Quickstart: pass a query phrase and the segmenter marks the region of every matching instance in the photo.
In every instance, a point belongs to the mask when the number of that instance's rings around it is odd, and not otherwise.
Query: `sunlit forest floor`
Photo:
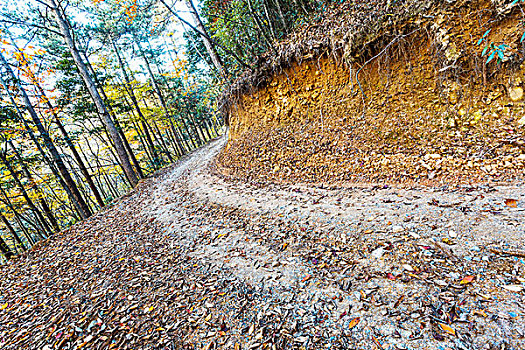
[[[245,183],[226,182],[213,171],[213,160],[225,144],[224,136],[140,184],[133,192],[96,216],[38,245],[35,249],[1,267],[0,296],[0,348],[5,349],[313,349],[329,348],[362,349],[519,349],[525,332],[523,296],[524,251],[518,247],[524,237],[525,186],[399,189],[392,187],[329,189],[299,186],[256,186]]]

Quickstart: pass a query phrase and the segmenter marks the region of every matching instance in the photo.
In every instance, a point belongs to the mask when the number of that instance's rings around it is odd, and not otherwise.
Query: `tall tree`
[[[59,232],[59,227],[58,223],[47,202],[43,194],[37,186],[36,190],[38,197],[39,202],[43,210],[45,215],[51,224],[55,232]],[[13,151],[15,157],[23,172],[25,176],[30,182],[31,184],[35,184],[34,178],[25,164],[20,153],[11,140],[8,140],[7,142]]]
[[[28,95],[15,75],[8,62],[0,51],[0,62],[3,66],[17,87],[19,92],[22,96],[25,105],[32,119],[34,124],[42,137],[47,148],[50,152],[53,159],[60,173],[71,193],[74,199],[74,202],[78,204],[78,209],[81,216],[84,219],[92,215],[90,208],[84,200],[77,186],[65,165],[58,150],[54,144],[46,129],[44,127],[30,100]],[[1,76],[0,79],[6,91],[10,90]]]
[[[216,70],[224,77],[226,77],[227,73],[218,55],[214,45],[211,40],[209,35],[200,17],[192,0],[185,0],[186,5],[192,17],[196,27],[199,31],[199,35],[200,35],[204,43],[206,49]]]
[[[126,70],[118,48],[114,40],[111,36],[110,38],[111,43],[119,64],[122,74],[124,78],[125,85],[125,89],[128,93],[143,129],[149,150],[153,157],[153,161],[156,165],[160,164],[160,161],[154,145],[144,116],[141,110],[134,92],[131,80]]]
[[[54,14],[62,35],[66,43],[85,84],[95,104],[99,114],[102,116],[102,120],[114,146],[120,161],[122,168],[133,187],[137,185],[138,181],[137,175],[133,169],[129,158],[122,140],[116,127],[111,118],[107,108],[97,89],[94,81],[90,74],[86,65],[83,61],[71,34],[70,26],[63,9],[59,3],[55,0],[48,0],[48,5]]]
[[[14,241],[16,245],[15,249],[18,250],[24,251],[27,249],[20,237],[14,228],[9,221],[3,214],[4,213],[0,213],[0,218],[2,222],[3,222],[5,227],[9,232],[13,238]]]
[[[1,236],[0,237],[0,252],[5,258],[9,260],[10,259],[15,255],[14,253],[7,244]]]
[[[50,231],[51,231],[50,227],[39,208],[37,208],[33,201],[30,197],[22,183],[17,173],[11,164],[10,160],[7,158],[7,154],[0,150],[0,159],[4,165],[5,165],[20,191],[26,202],[36,216],[38,221],[42,228],[42,231],[38,231],[41,238],[45,238]]]

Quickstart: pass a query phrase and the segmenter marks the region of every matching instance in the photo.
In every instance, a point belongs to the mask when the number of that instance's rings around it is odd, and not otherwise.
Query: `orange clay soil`
[[[484,44],[477,46],[476,42],[487,29],[478,24],[483,20],[479,6],[437,16],[419,30],[377,50],[375,56],[345,62],[331,54],[293,65],[272,78],[268,85],[238,99],[229,109],[230,138],[227,146],[217,160],[217,169],[224,176],[256,182],[296,183],[319,183],[333,185],[377,184],[381,183],[415,185],[465,184],[516,181],[524,178],[525,162],[524,143],[525,125],[523,95],[524,66],[515,63],[485,64],[486,57],[480,57]],[[504,59],[521,56],[519,42],[522,31],[519,15],[511,14],[505,19],[494,23],[487,41],[511,43]]]

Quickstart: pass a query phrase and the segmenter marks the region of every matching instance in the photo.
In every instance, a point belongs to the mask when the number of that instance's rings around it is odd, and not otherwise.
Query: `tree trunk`
[[[190,144],[186,138],[184,136],[183,127],[179,125],[175,131],[176,135],[178,135],[181,140],[182,140],[186,150],[186,153],[191,151],[192,149],[191,145]],[[183,125],[184,127],[184,124]],[[189,135],[188,136],[189,138]]]
[[[42,193],[37,186],[37,193],[39,197],[39,201],[46,216],[51,224],[53,228],[54,232],[58,232],[60,229],[58,223]],[[22,158],[20,154],[10,139],[8,143],[13,151],[18,162],[22,168],[22,170],[29,181],[33,184],[35,184],[34,179],[26,165],[24,163]]]
[[[155,120],[154,118],[152,121],[156,131],[157,132],[152,134],[156,142],[162,146],[163,151],[167,156],[170,162],[173,162],[173,159],[169,150],[169,148],[165,141],[163,136]],[[143,101],[146,108],[147,109],[149,109],[148,105],[143,95]]]
[[[73,156],[79,167],[81,172],[89,187],[93,193],[98,204],[101,208],[105,206],[104,201],[98,189],[93,181],[92,176],[89,172],[84,163],[70,137],[61,121],[57,115],[53,113],[55,121],[65,140],[69,148],[73,154]]]
[[[86,65],[91,73],[107,107],[110,114],[113,118],[116,127],[127,151],[130,158],[140,179],[142,179],[145,177],[138,161],[132,150],[132,149],[121,127],[116,114],[112,109],[109,98],[107,96],[102,85],[99,81],[96,74],[91,65],[87,55],[83,52],[86,61]]]
[[[193,131],[196,136],[199,147],[203,145],[205,142],[205,140],[199,131],[198,124],[197,126],[196,122],[191,113],[187,113],[188,118],[190,125],[193,130]]]
[[[143,49],[142,48],[138,40],[135,35],[133,37],[135,42],[144,61],[153,87],[155,92],[157,95],[166,114],[166,116],[169,116],[170,114],[165,101],[164,97],[156,80],[151,69],[151,67]]]
[[[78,204],[77,208],[82,218],[85,219],[91,216],[91,212],[81,195],[76,185],[64,164],[59,153],[47,131],[42,124],[35,110],[32,105],[26,92],[21,85],[2,53],[0,51],[0,59],[6,70],[13,80],[22,96],[23,100],[30,115],[52,157],[63,179],[67,186],[72,197],[71,198],[73,202]],[[2,84],[7,91],[8,89],[7,84],[5,84],[4,80],[0,77]],[[14,100],[12,100],[13,104],[16,106]],[[22,115],[19,116],[23,119]]]
[[[209,38],[207,31],[192,1],[193,0],[185,0],[186,5],[192,17],[196,27],[198,28],[201,33],[200,35],[203,41],[205,47],[209,55],[214,66],[222,77],[226,77],[226,73],[222,63],[212,43]]]
[[[0,237],[0,251],[4,257],[8,260],[12,258],[15,255],[13,251],[11,251],[11,250],[4,240],[3,240],[1,236]]]
[[[138,116],[143,129],[145,137],[149,150],[152,155],[155,167],[160,164],[156,150],[152,140],[151,135],[147,127],[144,116],[138,104],[138,102],[132,87],[131,80],[126,70],[123,62],[115,42],[114,42],[113,38],[110,38],[113,47],[119,63],[119,65],[125,81],[125,89],[130,97],[133,106]]]
[[[198,148],[198,146],[195,142],[194,138],[192,136],[185,119],[184,116],[181,116],[181,119],[185,130],[193,146],[193,150],[194,149]]]
[[[269,13],[268,5],[267,4],[267,0],[263,0],[262,3],[262,4],[266,18],[267,21],[269,26],[271,35],[274,40],[277,40],[277,36],[272,23]]]
[[[169,119],[167,134],[169,137],[170,141],[174,148],[178,157],[182,157],[183,156],[185,152],[183,146],[179,141],[177,136],[176,134],[175,136],[173,123]]]
[[[60,119],[54,110],[54,106],[52,105],[50,101],[47,97],[42,87],[36,82],[36,86],[51,112],[59,129],[61,132],[68,147],[72,153],[79,167],[81,172],[94,195],[96,200],[100,207],[104,207],[104,202],[98,190],[93,181],[91,176],[70,137]]]
[[[137,134],[139,137],[139,141],[143,148],[148,158],[151,163],[154,163],[153,157],[147,146],[143,136],[142,133],[142,131],[137,123],[132,119],[132,124],[137,133]]]
[[[78,50],[71,35],[68,22],[65,15],[59,7],[57,0],[48,0],[57,20],[61,32],[64,37],[74,61],[95,104],[105,126],[112,140],[120,161],[122,167],[131,183],[132,187],[136,186],[138,182],[137,176],[133,169],[124,145],[118,131],[113,122],[105,105],[85,64],[81,58]]]
[[[4,224],[7,229],[10,233],[16,243],[16,245],[15,249],[17,250],[26,251],[27,249],[19,236],[16,232],[14,228],[4,215],[0,212],[0,218],[1,220]]]
[[[285,34],[288,32],[288,29],[285,18],[282,11],[281,7],[279,3],[279,0],[275,0],[275,3],[277,7],[279,13],[279,17],[283,26],[283,27]]]
[[[224,46],[219,44],[218,42],[213,40],[207,33],[202,31],[198,29],[182,18],[169,6],[168,6],[164,0],[159,0],[168,10],[172,14],[181,22],[185,24],[202,37],[206,37],[207,40],[214,45],[219,47],[228,53],[232,55],[237,62],[243,67],[252,71],[254,70],[254,68],[242,60],[236,53]]]
[[[43,233],[41,238],[46,238],[47,234],[52,232],[52,231],[47,221],[44,217],[41,211],[36,207],[34,203],[29,196],[25,188],[21,182],[16,172],[7,158],[7,154],[1,151],[0,152],[0,158],[10,173],[15,182],[17,186],[20,190],[26,202],[32,211],[33,211],[41,225]]]
[[[23,124],[26,131],[29,135],[43,159],[45,164],[49,166],[53,174],[57,179],[69,198],[77,212],[80,213],[82,209],[80,205],[76,200],[71,190],[65,182],[61,175],[51,160],[47,156],[45,152],[32,130],[27,123],[21,111],[9,91],[7,89],[7,94],[11,102],[15,108],[19,121]],[[0,75],[0,81],[6,89],[6,85],[1,76]],[[74,209],[72,210],[73,216],[76,218]]]
[[[168,158],[169,162],[171,163],[174,161],[170,152],[167,144],[164,137],[155,120],[153,120],[153,125],[155,129],[156,133],[153,133],[154,137],[157,142],[161,144],[163,152],[165,153]]]
[[[209,130],[208,122],[205,118],[203,121],[204,128],[203,128],[208,138],[208,141],[212,139],[212,138],[211,134]]]
[[[142,57],[145,62],[151,82],[153,86],[155,92],[159,98],[160,101],[163,109],[164,109],[166,117],[170,120],[171,123],[170,115],[168,108],[162,93],[159,87],[151,69],[149,62],[136,37],[134,35],[134,38],[135,42],[138,47]]]
[[[260,22],[257,12],[253,10],[252,2],[251,0],[247,0],[248,7],[250,15],[256,24],[257,27],[267,43],[269,48],[276,54],[278,53],[273,45],[271,40],[267,35],[261,23]]]
[[[22,221],[22,218],[20,214],[14,207],[7,194],[1,186],[0,187],[0,192],[4,198],[5,202],[4,202],[7,206],[13,213],[16,221],[22,231],[28,242],[29,246],[31,246],[36,243],[36,242],[29,232],[25,226]]]
[[[89,140],[84,134],[84,138],[87,148],[96,162],[97,175],[95,176],[94,177],[98,184],[98,187],[102,193],[103,197],[107,199],[107,194],[106,194],[102,183],[100,179],[101,175],[101,171],[103,168],[99,158],[99,154],[94,152],[89,142]],[[87,157],[83,149],[81,149],[81,152],[84,157],[84,158],[87,162]]]

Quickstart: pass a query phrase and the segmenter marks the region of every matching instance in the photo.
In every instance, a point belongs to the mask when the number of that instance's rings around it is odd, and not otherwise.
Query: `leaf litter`
[[[333,190],[300,186],[259,186],[255,184],[227,182],[210,172],[209,165],[226,142],[223,137],[141,184],[134,192],[92,218],[52,238],[34,250],[2,267],[0,290],[0,348],[7,349],[357,349],[379,347],[385,349],[518,349],[525,335],[523,299],[524,258],[504,253],[524,249],[515,245],[523,238],[523,216],[503,202],[509,196],[523,198],[524,187],[429,189],[364,188]],[[446,246],[440,242],[452,230],[457,233],[455,246]],[[432,197],[451,206],[432,206]]]

